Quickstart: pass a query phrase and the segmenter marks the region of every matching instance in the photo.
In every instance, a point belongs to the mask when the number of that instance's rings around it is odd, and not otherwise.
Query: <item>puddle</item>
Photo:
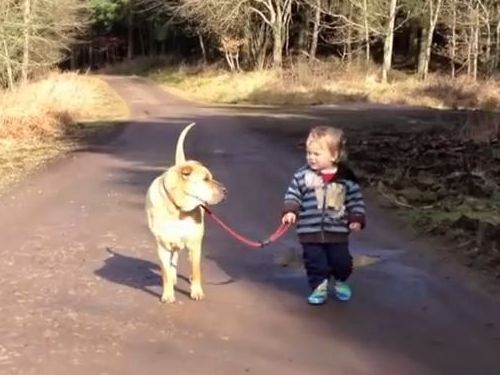
[[[282,267],[274,273],[274,277],[278,279],[295,278],[300,277],[304,277],[303,263],[300,255],[293,252],[289,252],[276,257],[274,262]],[[353,258],[354,268],[358,268],[365,267],[375,264],[381,261],[381,256],[363,255],[354,255]]]
[[[368,266],[376,263],[380,261],[382,259],[381,258],[377,256],[361,255],[356,255],[353,262],[355,268]]]
[[[280,254],[275,257],[275,263],[280,266],[284,268],[303,268],[303,262],[300,254],[296,252],[291,251]],[[357,254],[359,255],[353,255],[353,259],[354,267],[363,267],[371,265],[381,261],[381,257],[373,255]]]

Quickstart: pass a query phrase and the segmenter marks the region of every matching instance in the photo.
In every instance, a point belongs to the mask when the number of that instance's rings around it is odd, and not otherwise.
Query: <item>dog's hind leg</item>
[[[192,267],[191,282],[190,293],[190,297],[194,300],[200,300],[204,298],[204,293],[202,287],[201,262],[201,241],[194,241],[188,245],[190,254],[190,258]]]
[[[162,273],[163,289],[161,298],[161,302],[166,303],[174,303],[175,301],[174,287],[176,283],[177,279],[177,267],[178,251],[171,251],[159,246],[158,251],[158,255],[160,260]]]

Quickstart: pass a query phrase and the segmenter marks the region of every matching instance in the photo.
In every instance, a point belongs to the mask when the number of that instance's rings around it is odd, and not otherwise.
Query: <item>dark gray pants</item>
[[[349,251],[349,243],[303,243],[303,256],[306,272],[311,289],[315,289],[324,279],[334,278],[338,281],[346,281],[351,274],[353,269],[353,259]]]

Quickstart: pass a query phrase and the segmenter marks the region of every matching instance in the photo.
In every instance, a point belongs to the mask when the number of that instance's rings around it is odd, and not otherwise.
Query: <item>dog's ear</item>
[[[190,176],[193,171],[193,168],[190,166],[183,166],[180,171],[182,177],[186,178]]]

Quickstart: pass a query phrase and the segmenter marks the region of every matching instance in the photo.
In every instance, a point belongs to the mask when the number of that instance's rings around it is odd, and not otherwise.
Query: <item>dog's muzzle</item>
[[[206,206],[212,204],[216,204],[226,199],[227,195],[227,190],[224,186],[220,185],[220,195],[221,195],[220,199],[215,199],[215,202],[211,202],[202,198],[195,194],[192,194],[186,191],[186,195],[199,201],[201,206],[202,205]]]

